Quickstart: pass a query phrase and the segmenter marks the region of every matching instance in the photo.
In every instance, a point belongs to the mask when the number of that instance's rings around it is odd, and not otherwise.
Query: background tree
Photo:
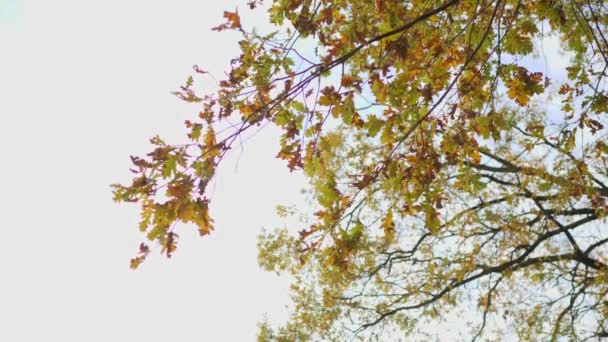
[[[186,101],[200,103],[199,117],[186,121],[190,143],[171,145],[156,137],[150,140],[155,149],[145,157],[132,157],[134,178],[130,185],[114,185],[115,200],[140,203],[142,219],[139,229],[169,257],[176,247],[175,222],[195,223],[202,236],[213,231],[206,188],[223,158],[245,133],[271,123],[283,129],[278,155],[291,170],[307,174],[315,200],[315,212],[296,236],[283,229],[259,236],[260,264],[266,269],[293,275],[293,313],[288,323],[275,329],[268,323],[261,324],[260,340],[340,340],[350,337],[381,340],[393,334],[438,335],[420,322],[440,322],[457,317],[460,323],[468,318],[467,338],[516,335],[523,340],[565,339],[582,340],[608,336],[608,268],[606,264],[608,177],[608,147],[606,139],[608,44],[606,37],[608,5],[604,0],[453,0],[449,1],[345,0],[272,0],[267,9],[277,31],[266,35],[243,28],[238,12],[225,12],[226,22],[214,30],[235,30],[242,33],[241,54],[231,61],[231,69],[215,94],[201,96],[194,91],[192,76],[175,95]],[[559,41],[569,65],[550,80],[542,45],[551,39]],[[135,269],[151,251],[144,242],[130,265]],[[249,7],[254,10],[261,2],[251,1]]]

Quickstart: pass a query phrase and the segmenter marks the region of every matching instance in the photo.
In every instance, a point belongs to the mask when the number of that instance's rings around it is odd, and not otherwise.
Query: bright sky
[[[91,1],[66,0],[44,1],[0,0],[0,143],[2,154],[0,176],[4,181],[1,198],[0,299],[0,341],[253,341],[257,323],[266,311],[273,320],[283,319],[288,298],[286,282],[257,268],[256,236],[262,226],[273,228],[283,224],[274,216],[276,204],[299,203],[302,180],[289,174],[283,162],[276,160],[276,135],[268,129],[249,142],[243,154],[237,153],[226,163],[215,186],[213,213],[216,219],[216,231],[211,237],[199,239],[193,227],[180,228],[180,249],[169,262],[155,254],[135,272],[128,268],[129,259],[134,256],[141,237],[136,228],[138,213],[135,206],[120,206],[112,203],[109,183],[129,180],[129,155],[148,152],[148,138],[158,133],[172,142],[184,142],[183,121],[198,111],[168,93],[183,83],[195,63],[219,76],[236,52],[236,35],[211,32],[210,28],[222,22],[222,10],[236,8],[234,0],[121,1],[117,0]],[[249,12],[242,0],[238,5],[245,25],[260,25],[264,20],[264,11]]]

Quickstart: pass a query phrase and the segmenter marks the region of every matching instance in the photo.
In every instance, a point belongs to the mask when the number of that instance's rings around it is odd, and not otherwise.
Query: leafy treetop
[[[144,157],[131,157],[134,176],[131,185],[112,185],[116,202],[137,202],[141,207],[140,231],[168,257],[176,250],[178,222],[194,223],[202,236],[213,232],[207,188],[223,158],[245,133],[271,122],[282,130],[278,155],[293,172],[302,172],[309,178],[316,210],[295,236],[284,229],[260,234],[259,262],[267,270],[290,273],[294,277],[292,317],[279,328],[267,322],[260,325],[259,340],[268,341],[368,339],[384,340],[394,334],[433,335],[422,322],[440,323],[457,315],[470,323],[463,333],[471,340],[511,335],[523,340],[581,340],[608,336],[608,281],[606,216],[608,212],[608,145],[606,140],[608,45],[608,4],[602,0],[452,0],[444,1],[398,0],[272,0],[268,6],[269,20],[278,30],[266,35],[243,27],[238,12],[225,12],[225,22],[213,30],[235,30],[241,34],[240,55],[232,60],[229,72],[214,94],[201,95],[194,92],[192,76],[176,94],[182,100],[199,104],[200,113],[186,122],[189,142],[171,145],[158,137],[151,139],[154,149]],[[569,65],[550,80],[542,45],[551,39],[558,40]],[[142,243],[130,267],[136,268],[150,253],[149,243]],[[262,1],[250,1],[249,7],[254,10]]]

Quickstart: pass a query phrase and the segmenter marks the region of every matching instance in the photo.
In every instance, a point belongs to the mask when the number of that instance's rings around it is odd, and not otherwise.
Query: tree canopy
[[[290,170],[307,175],[314,198],[314,213],[302,221],[302,227],[261,232],[259,242],[259,264],[266,269],[293,276],[293,307],[289,321],[279,326],[264,321],[260,326],[260,341],[344,340],[350,338],[386,340],[388,336],[435,337],[446,322],[456,319],[463,328],[461,337],[468,340],[514,336],[522,340],[581,340],[608,337],[608,226],[608,146],[607,135],[608,3],[603,0],[272,0],[266,2],[251,0],[250,10],[265,8],[276,31],[264,34],[241,24],[239,12],[224,12],[225,22],[213,29],[238,31],[240,54],[230,61],[230,68],[214,94],[198,94],[192,85],[199,80],[210,81],[200,67],[174,95],[199,105],[201,111],[185,122],[188,140],[174,145],[154,136],[150,154],[132,158],[133,183],[112,185],[116,202],[137,202],[141,208],[140,228],[147,238],[130,264],[135,269],[156,245],[169,258],[177,246],[176,222],[193,223],[202,236],[214,231],[207,188],[224,157],[245,133],[272,123],[282,131],[276,152]],[[559,45],[547,57],[545,44]],[[278,214],[289,215],[293,209],[281,207]]]

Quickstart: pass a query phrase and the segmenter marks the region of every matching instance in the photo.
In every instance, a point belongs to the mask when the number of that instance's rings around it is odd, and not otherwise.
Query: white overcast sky
[[[128,155],[148,152],[148,138],[158,133],[172,142],[184,142],[183,121],[198,113],[196,107],[185,105],[169,93],[183,83],[195,63],[219,76],[237,51],[237,35],[211,32],[210,28],[222,22],[222,10],[236,8],[237,0],[176,0],[168,1],[0,0],[0,178],[3,182],[0,200],[0,341],[249,341],[255,338],[256,325],[266,311],[273,320],[283,320],[288,299],[287,282],[260,270],[257,265],[256,237],[261,226],[272,228],[284,224],[273,215],[276,204],[301,204],[302,179],[289,174],[284,163],[273,158],[277,151],[276,131],[266,130],[249,142],[243,153],[237,153],[227,162],[215,184],[213,213],[216,219],[216,232],[211,236],[200,240],[192,227],[180,227],[180,249],[169,262],[155,254],[135,272],[128,269],[128,260],[133,257],[141,237],[136,228],[138,217],[136,206],[118,206],[111,201],[110,183],[130,180]],[[557,39],[546,39],[544,48],[553,72],[564,67],[564,57],[557,53]],[[250,12],[241,0],[238,4],[245,26],[264,24],[264,11]]]
[[[147,153],[149,138],[157,133],[173,142],[184,142],[183,121],[197,114],[197,107],[185,105],[169,93],[183,83],[195,63],[219,76],[237,51],[237,35],[212,32],[210,28],[222,22],[222,10],[236,8],[236,0],[178,0],[166,1],[0,0],[0,176],[3,183],[0,201],[0,341],[247,341],[255,339],[256,325],[266,311],[275,321],[283,319],[288,298],[286,282],[257,268],[256,236],[262,226],[273,228],[283,224],[274,216],[276,204],[299,203],[302,180],[289,174],[283,162],[274,159],[278,149],[275,132],[266,129],[227,162],[215,184],[213,213],[216,219],[216,232],[208,238],[199,239],[193,227],[180,227],[180,249],[169,262],[155,254],[135,272],[128,269],[129,259],[134,256],[141,237],[137,228],[137,207],[113,204],[109,184],[129,180],[129,154]],[[264,23],[264,11],[250,12],[242,0],[238,5],[246,26]]]

